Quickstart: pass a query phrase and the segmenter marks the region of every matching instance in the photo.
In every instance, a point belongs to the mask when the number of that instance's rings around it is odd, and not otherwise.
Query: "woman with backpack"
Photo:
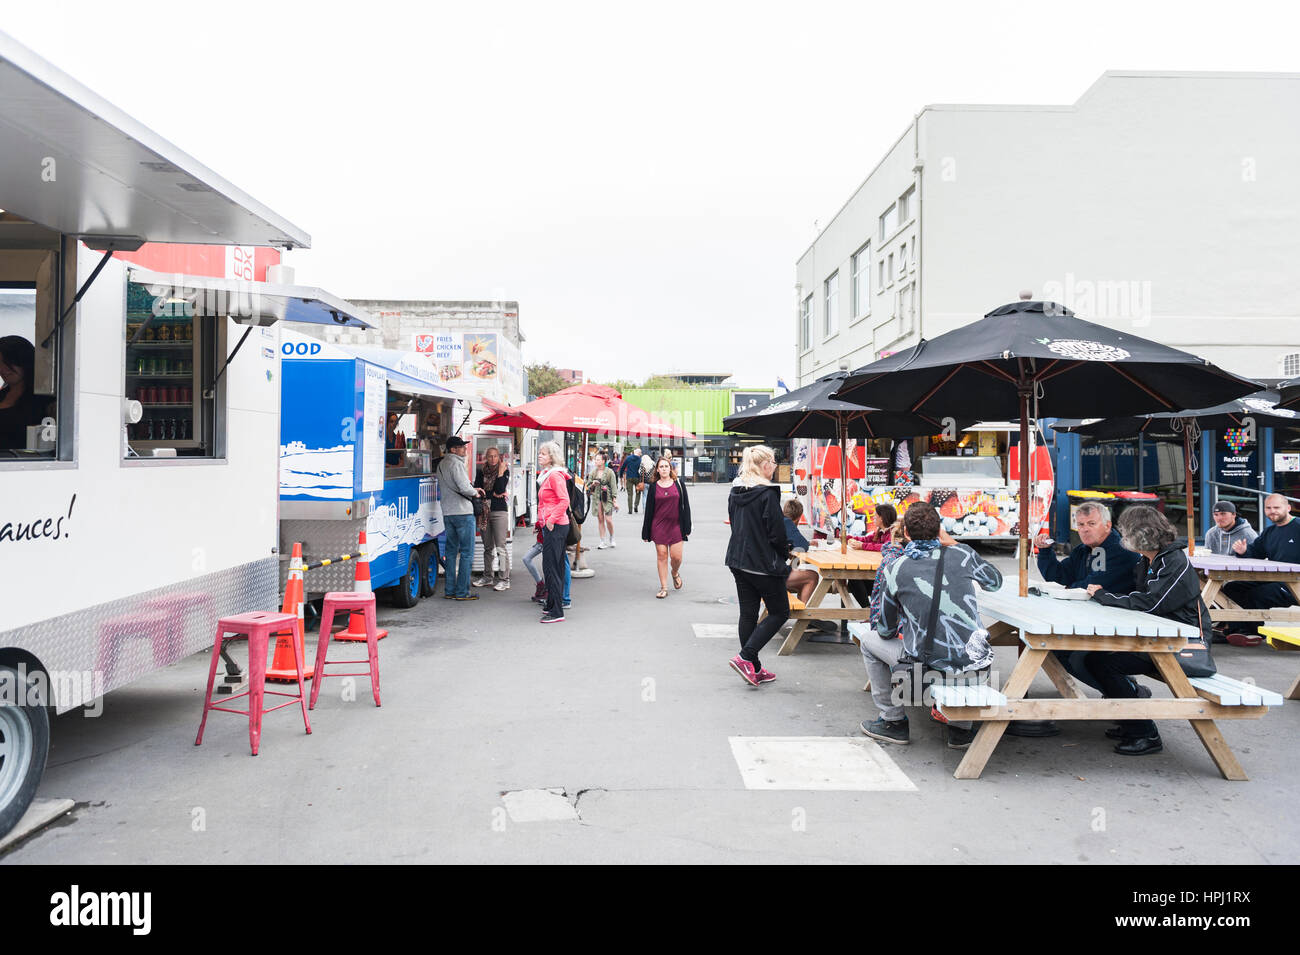
[[[658,573],[661,585],[656,597],[662,599],[667,597],[670,571],[675,589],[681,589],[683,582],[679,573],[683,557],[684,544],[691,531],[691,514],[686,490],[669,458],[662,458],[656,466],[656,478],[646,487],[642,537],[645,541],[655,543]]]
[[[545,610],[540,622],[544,624],[561,622],[565,620],[563,604],[565,554],[569,529],[570,496],[568,486],[570,476],[563,464],[563,453],[557,442],[545,442],[538,449],[539,486],[538,497],[538,511],[543,537],[543,574],[547,591]]]
[[[748,684],[755,686],[775,680],[775,675],[760,666],[759,653],[789,618],[790,613],[786,583],[790,571],[789,560],[791,545],[786,533],[780,502],[780,487],[771,481],[777,465],[771,448],[759,445],[744,449],[738,476],[733,483],[728,500],[728,514],[732,530],[725,561],[735,580],[740,611],[739,624],[740,653],[730,661],[730,666]],[[766,606],[768,614],[760,623],[758,619],[760,602]]]

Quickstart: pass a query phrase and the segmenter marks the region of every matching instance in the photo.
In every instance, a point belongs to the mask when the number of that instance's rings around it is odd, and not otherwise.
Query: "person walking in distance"
[[[641,483],[641,449],[637,448],[625,457],[618,471],[618,475],[624,482],[627,494],[628,513],[636,513],[639,509],[641,498],[641,491],[638,487]]]
[[[470,593],[475,534],[475,522],[472,501],[482,493],[470,484],[466,464],[466,442],[458,436],[451,436],[446,443],[446,454],[440,462],[438,472],[441,503],[446,535],[446,574],[444,582],[444,599],[476,600],[478,595]]]
[[[659,579],[661,586],[656,596],[661,599],[667,596],[670,572],[675,589],[681,589],[683,582],[680,574],[684,545],[691,531],[691,515],[686,487],[680,480],[669,459],[663,458],[656,465],[655,480],[647,486],[645,493],[645,514],[643,521],[642,538],[655,544]]]
[[[543,573],[547,590],[545,611],[541,619],[542,624],[563,622],[565,618],[563,605],[565,552],[568,533],[570,499],[568,489],[569,474],[563,465],[563,454],[557,442],[545,442],[538,448],[539,485],[538,500],[539,518],[543,526]]]
[[[600,541],[596,549],[615,548],[613,516],[617,509],[617,479],[614,472],[607,465],[607,458],[604,452],[598,452],[595,458],[594,466],[588,477],[586,489],[590,497],[590,511],[596,514]]]
[[[730,490],[728,508],[731,531],[725,561],[735,580],[740,611],[738,630],[741,652],[730,661],[730,666],[748,684],[755,686],[775,680],[775,675],[762,667],[758,654],[789,618],[790,611],[786,586],[791,546],[786,534],[780,503],[780,487],[771,481],[777,465],[770,447],[759,445],[744,449],[738,475]],[[766,606],[767,615],[760,623],[758,619],[760,602]]]
[[[490,506],[480,525],[483,547],[483,574],[473,585],[479,587],[491,586],[496,591],[508,590],[510,585],[510,547],[512,536],[508,497],[509,487],[509,471],[497,447],[489,447],[484,453],[482,465],[473,484],[490,501]]]

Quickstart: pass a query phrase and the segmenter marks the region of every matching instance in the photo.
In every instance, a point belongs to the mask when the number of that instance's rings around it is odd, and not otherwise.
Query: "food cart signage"
[[[772,396],[770,392],[740,391],[733,391],[732,396],[732,413],[737,414],[751,410],[770,400]]]
[[[383,369],[364,362],[365,372],[362,426],[364,430],[362,449],[362,492],[381,491],[384,483],[386,408],[387,382]]]

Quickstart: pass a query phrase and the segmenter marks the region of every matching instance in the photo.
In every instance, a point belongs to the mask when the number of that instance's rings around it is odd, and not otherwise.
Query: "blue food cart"
[[[434,592],[443,524],[434,462],[439,453],[438,442],[455,431],[457,404],[463,416],[470,399],[441,384],[433,367],[422,355],[386,349],[336,345],[287,331],[281,344],[280,553],[288,555],[294,542],[301,542],[306,563],[357,552],[359,532],[365,529],[372,588],[388,588],[394,604],[407,608]],[[352,590],[355,564],[338,562],[307,572],[305,584],[308,600],[331,590]]]

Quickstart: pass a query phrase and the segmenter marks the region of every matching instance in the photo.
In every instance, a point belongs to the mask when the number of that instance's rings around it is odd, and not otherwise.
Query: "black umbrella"
[[[1195,528],[1192,501],[1193,448],[1202,430],[1224,431],[1244,427],[1251,423],[1270,427],[1300,424],[1300,412],[1278,408],[1278,391],[1264,390],[1214,407],[1148,415],[1076,420],[1062,419],[1053,424],[1053,430],[1082,434],[1103,440],[1141,436],[1156,439],[1181,437],[1184,445],[1186,483],[1188,552],[1194,553]]]
[[[837,371],[821,377],[809,385],[773,398],[765,405],[726,417],[722,424],[726,431],[771,437],[794,438],[837,438],[841,449],[841,539],[842,553],[847,551],[847,456],[846,437],[865,438],[906,437],[939,432],[944,423],[927,415],[904,412],[889,412],[830,397],[841,387],[849,372]]]
[[[1300,409],[1300,376],[1281,382],[1278,386],[1279,397],[1278,407],[1289,409]]]
[[[1236,376],[1186,352],[1076,318],[1070,310],[1052,302],[1022,301],[998,307],[980,320],[853,371],[836,397],[890,409],[939,415],[958,410],[982,419],[1019,418],[1021,447],[1027,449],[1029,416],[1074,417],[1142,414],[1219,404],[1260,390],[1260,384]],[[1026,594],[1028,581],[1028,466],[1020,468],[1020,594]]]

